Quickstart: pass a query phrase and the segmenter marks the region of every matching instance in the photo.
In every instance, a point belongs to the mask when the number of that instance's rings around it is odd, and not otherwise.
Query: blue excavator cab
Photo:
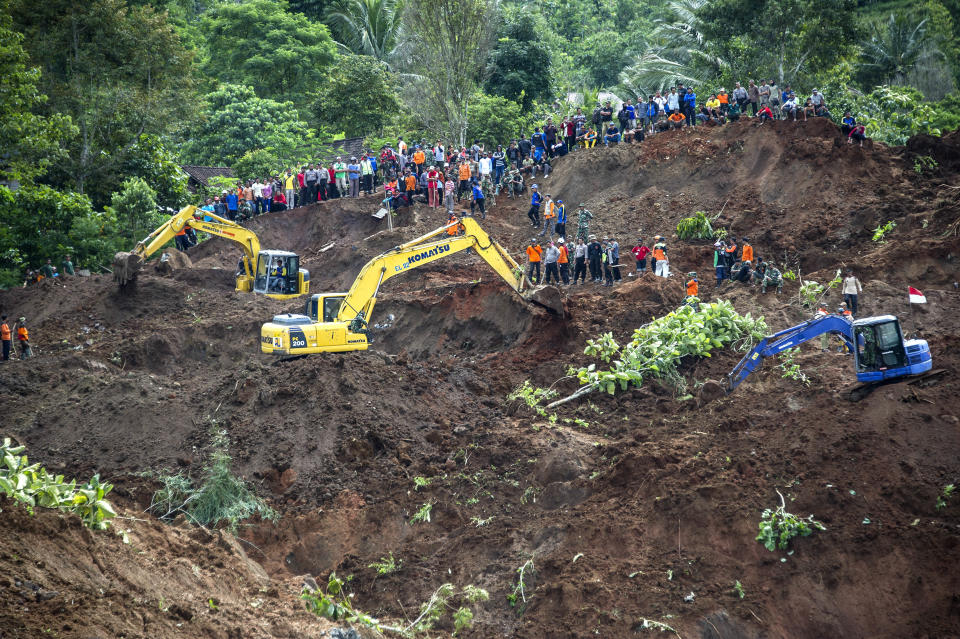
[[[928,343],[922,339],[904,340],[898,319],[891,315],[887,315],[856,320],[852,324],[854,338],[852,342],[856,344],[855,355],[857,378],[860,382],[878,382],[899,377],[924,373],[932,369],[932,360]]]
[[[768,357],[773,356],[826,333],[836,334],[842,338],[850,351],[854,353],[857,380],[866,383],[877,383],[902,377],[921,374],[931,370],[932,360],[928,343],[921,339],[904,340],[899,322],[895,316],[887,315],[854,320],[847,316],[822,313],[808,321],[763,338],[737,365],[728,375],[727,393],[731,392]]]

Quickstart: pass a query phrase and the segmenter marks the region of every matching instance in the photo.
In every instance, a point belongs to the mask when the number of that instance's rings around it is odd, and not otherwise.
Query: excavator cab
[[[857,377],[860,382],[875,382],[907,375],[914,375],[928,371],[932,368],[932,360],[927,342],[923,340],[904,340],[898,319],[890,315],[855,320],[853,324]]]
[[[263,250],[258,253],[253,282],[253,292],[263,294],[275,299],[286,299],[309,293],[309,272],[299,267],[299,258],[295,253],[273,250]]]
[[[340,307],[347,294],[345,293],[327,293],[325,294],[315,294],[310,297],[306,304],[305,314],[314,322],[332,322],[336,321]]]

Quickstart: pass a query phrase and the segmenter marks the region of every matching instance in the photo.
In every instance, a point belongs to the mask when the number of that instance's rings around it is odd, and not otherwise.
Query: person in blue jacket
[[[693,91],[692,87],[688,87],[686,92],[683,97],[684,101],[684,111],[685,113],[687,126],[696,126],[696,120],[695,116],[696,106],[696,96]]]
[[[531,186],[532,195],[531,198],[531,205],[528,214],[534,228],[540,227],[540,209],[543,199],[538,190],[538,185],[535,184]]]
[[[565,226],[567,222],[567,214],[562,200],[557,200],[555,208],[556,217],[555,232],[566,241]]]

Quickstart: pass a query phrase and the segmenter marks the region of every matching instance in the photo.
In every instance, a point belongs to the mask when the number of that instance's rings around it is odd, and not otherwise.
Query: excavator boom
[[[122,288],[134,280],[143,262],[173,239],[187,227],[231,240],[240,245],[243,254],[237,274],[236,290],[243,292],[259,292],[280,299],[306,294],[309,289],[309,273],[303,269],[291,269],[291,283],[287,287],[289,292],[266,292],[266,274],[259,274],[264,283],[262,291],[255,286],[259,261],[266,260],[272,266],[274,259],[299,261],[292,253],[276,251],[261,251],[259,239],[254,232],[236,223],[206,211],[200,211],[190,204],[182,209],[135,246],[131,252],[117,252],[114,259],[114,278]],[[265,273],[267,268],[265,263],[260,269]],[[294,276],[297,282],[292,282]]]
[[[465,216],[418,238],[389,250],[369,261],[362,269],[347,293],[317,294],[308,301],[306,315],[279,315],[261,328],[261,350],[268,353],[300,355],[312,353],[363,350],[368,346],[366,328],[371,318],[380,288],[387,279],[461,251],[474,249],[513,290],[526,299],[545,305],[562,314],[563,309],[559,294],[554,288],[554,305],[535,298],[544,289],[534,289],[523,273],[522,267],[470,217]]]

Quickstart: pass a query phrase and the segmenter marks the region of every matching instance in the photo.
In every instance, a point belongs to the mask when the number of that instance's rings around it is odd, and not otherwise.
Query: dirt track
[[[702,297],[714,297],[710,246],[673,238],[676,221],[698,209],[717,213],[734,236],[748,235],[759,255],[795,266],[822,283],[840,266],[853,266],[865,285],[860,315],[898,314],[908,332],[919,329],[946,375],[938,386],[888,385],[857,404],[843,398],[854,382],[850,359],[809,344],[796,359],[812,381],[808,388],[782,377],[770,362],[730,396],[702,406],[654,383],[615,397],[597,396],[561,411],[555,425],[504,399],[524,378],[547,387],[581,361],[584,339],[611,330],[618,339],[683,300],[681,279],[630,281],[612,290],[590,286],[568,289],[566,319],[524,306],[476,256],[456,255],[386,284],[374,321],[396,316],[366,353],[312,357],[279,365],[257,354],[258,326],[275,313],[300,310],[301,301],[279,302],[233,293],[234,247],[214,239],[191,253],[195,268],[165,278],[146,273],[131,296],[120,296],[106,275],[0,293],[4,313],[28,316],[39,358],[0,367],[3,432],[27,444],[30,457],[74,476],[97,471],[114,482],[127,515],[139,517],[155,485],[142,471],[199,470],[213,423],[229,431],[235,465],[284,515],[278,524],[241,529],[242,547],[270,576],[271,584],[217,532],[212,537],[152,522],[132,522],[135,554],[114,535],[93,535],[52,514],[30,520],[3,503],[0,560],[0,636],[35,637],[50,627],[62,637],[317,637],[326,625],[297,611],[298,575],[352,574],[356,607],[387,618],[404,618],[442,582],[485,586],[491,593],[468,637],[631,637],[646,618],[668,623],[684,637],[960,637],[959,577],[945,566],[956,560],[960,502],[934,510],[939,488],[960,479],[957,362],[960,322],[956,232],[959,135],[914,141],[902,149],[848,147],[831,123],[818,122],[733,125],[659,135],[638,148],[597,149],[561,159],[543,187],[572,209],[583,200],[596,215],[591,232],[618,237],[625,256],[638,232],[668,236],[674,272],[700,271]],[[304,254],[314,291],[346,289],[365,259],[445,222],[445,214],[419,206],[400,215],[395,232],[378,231],[372,199],[319,205],[253,221],[264,246]],[[828,530],[795,542],[793,555],[769,552],[754,540],[762,509],[776,505],[778,488],[796,515],[815,514]],[[743,313],[762,314],[775,331],[809,317],[789,282],[782,297],[737,287],[720,291]],[[525,203],[500,198],[483,227],[518,256],[529,235]],[[690,386],[725,376],[741,354],[728,352],[683,366]],[[535,567],[522,616],[506,602],[519,566],[532,557]],[[400,572],[380,578],[367,565],[390,552],[404,561]],[[916,175],[913,152],[934,155],[942,166],[931,176]],[[922,288],[931,303],[910,318],[906,285]],[[891,219],[899,225],[886,245],[871,242],[872,228]],[[426,500],[434,500],[433,522],[410,527],[409,518]],[[35,604],[17,580],[59,594]],[[55,546],[81,549],[68,565],[53,559]],[[196,582],[171,565],[199,566]],[[414,476],[435,478],[428,488],[414,491]]]

